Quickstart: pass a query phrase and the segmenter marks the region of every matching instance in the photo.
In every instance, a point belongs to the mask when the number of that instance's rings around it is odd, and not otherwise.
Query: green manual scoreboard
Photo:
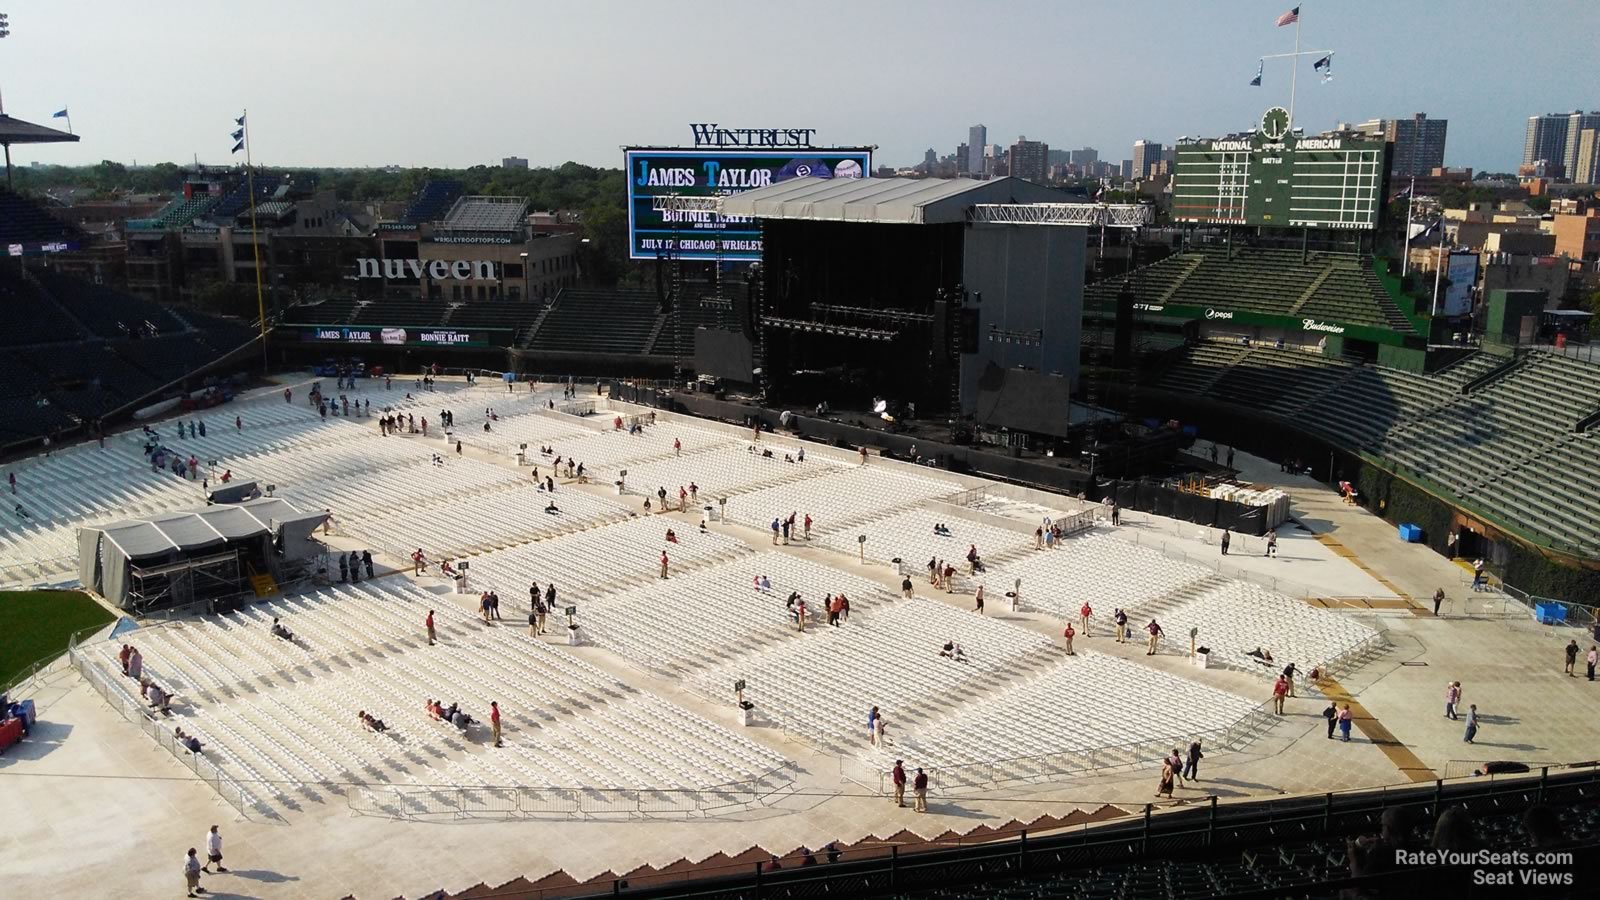
[[[1388,144],[1381,136],[1337,134],[1305,136],[1290,131],[1288,112],[1279,106],[1266,111],[1255,133],[1218,139],[1180,141],[1176,148],[1172,197],[1173,218],[1177,221],[1216,224],[1365,230],[1376,229],[1385,197],[1385,182],[1389,167]]]

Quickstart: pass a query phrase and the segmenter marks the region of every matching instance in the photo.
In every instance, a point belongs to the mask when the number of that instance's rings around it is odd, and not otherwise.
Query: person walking
[[[1173,768],[1176,786],[1183,787],[1187,787],[1182,772],[1185,767],[1184,759],[1178,748],[1173,748],[1167,760]]]
[[[1341,707],[1338,713],[1338,725],[1341,735],[1342,741],[1349,742],[1353,715],[1348,702]]]
[[[891,778],[896,806],[900,808],[904,807],[903,801],[907,778],[903,765],[903,760],[897,759],[891,772]]]
[[[502,747],[502,739],[501,714],[496,700],[491,702],[490,718],[493,746],[497,748]]]
[[[436,636],[434,614],[434,610],[428,610],[425,622],[429,646],[434,646],[436,642]]]
[[[1440,613],[1440,609],[1442,604],[1446,598],[1444,588],[1437,588],[1433,596],[1433,613],[1435,617],[1439,617]]]
[[[1338,711],[1336,703],[1330,699],[1328,706],[1324,709],[1322,714],[1326,721],[1326,737],[1331,740],[1338,720]]]
[[[1231,530],[1225,527],[1220,539],[1220,549],[1221,555],[1228,555],[1231,539]]]
[[[1066,625],[1063,631],[1063,636],[1067,655],[1076,655],[1073,646],[1073,641],[1076,633],[1070,621]]]
[[[1600,663],[1600,647],[1592,645],[1586,656],[1587,680],[1594,682],[1597,663]]]
[[[1145,629],[1149,634],[1147,655],[1155,655],[1158,645],[1160,637],[1164,634],[1163,630],[1156,620],[1152,619]]]
[[[920,813],[927,813],[927,796],[928,776],[920,766],[916,771],[916,775],[913,782],[914,800],[914,811]]]
[[[218,825],[212,825],[206,835],[205,839],[207,854],[207,862],[201,867],[201,871],[211,875],[209,865],[216,864],[218,873],[226,873],[230,871],[223,864],[222,839]]]
[[[1473,564],[1473,577],[1471,585],[1472,590],[1476,592],[1482,590],[1485,584],[1485,577],[1484,572],[1485,564],[1483,558],[1478,558]]]
[[[192,898],[198,896],[197,892],[204,893],[205,889],[200,886],[200,874],[203,867],[197,856],[197,848],[189,848],[183,867],[187,892],[186,896]]]
[[[1164,795],[1168,798],[1172,797],[1176,773],[1173,767],[1171,758],[1163,758],[1159,784],[1156,794],[1158,798]]]
[[[870,708],[867,720],[867,728],[869,739],[869,743],[876,747],[877,725],[880,716],[879,707],[875,705]]]
[[[1272,690],[1272,700],[1275,714],[1280,716],[1284,715],[1284,703],[1289,690],[1288,681],[1281,673],[1274,683]]]
[[[366,573],[368,579],[375,577],[374,565],[370,549],[363,549],[361,556],[361,561]]]
[[[1467,743],[1473,743],[1479,728],[1478,718],[1476,710],[1476,705],[1472,703],[1469,707],[1466,719],[1466,723],[1463,740]]]
[[[1190,780],[1198,780],[1198,765],[1203,756],[1201,739],[1197,738],[1187,747],[1187,759],[1181,776]]]
[[[1461,687],[1459,681],[1448,682],[1445,697],[1445,717],[1454,720],[1458,718],[1456,711],[1456,705],[1458,704],[1461,694]]]
[[[1080,626],[1083,636],[1086,638],[1090,636],[1090,622],[1093,612],[1092,608],[1086,600],[1081,606],[1079,611],[1080,619]]]
[[[975,593],[975,612],[980,615],[984,615],[984,588],[982,584],[978,584]]]
[[[913,583],[909,577],[904,577],[901,586],[903,597],[908,599],[914,596],[914,587]]]
[[[1275,558],[1277,551],[1277,535],[1275,531],[1268,533],[1266,544],[1265,556],[1271,558]]]
[[[426,565],[426,559],[422,549],[419,547],[411,554],[411,558],[414,564],[414,577],[418,577],[425,571]]]
[[[1569,643],[1565,648],[1565,663],[1564,672],[1571,677],[1576,677],[1574,670],[1577,657],[1580,649],[1575,639],[1569,641]]]

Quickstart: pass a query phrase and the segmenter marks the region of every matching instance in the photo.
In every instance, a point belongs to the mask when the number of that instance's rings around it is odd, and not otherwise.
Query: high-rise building
[[[988,143],[986,126],[979,124],[969,127],[968,154],[968,162],[967,171],[975,176],[981,177],[985,171],[984,162],[985,149]]]
[[[521,169],[525,170],[529,168],[529,161],[525,158],[510,156],[502,159],[502,168],[509,169]]]
[[[965,143],[960,143],[957,148],[955,158],[958,175],[971,175],[969,149],[969,144]]]
[[[1408,118],[1396,119],[1373,119],[1351,127],[1356,131],[1381,137],[1395,145],[1391,161],[1391,175],[1397,177],[1426,176],[1436,168],[1443,168],[1448,119],[1429,119],[1425,113],[1417,113]]]
[[[1568,124],[1571,114],[1557,113],[1528,117],[1522,164],[1529,165],[1541,160],[1564,164]]]
[[[1600,111],[1583,112],[1576,111],[1569,115],[1561,160],[1570,180],[1579,183],[1587,183],[1591,180],[1578,174],[1583,168],[1578,161],[1582,132],[1587,129],[1600,129]]]
[[[923,168],[926,174],[932,174],[937,166],[938,160],[936,151],[930,147],[925,151],[923,163]]]
[[[1088,147],[1070,151],[1070,162],[1081,167],[1087,167],[1098,161],[1098,151],[1094,148]]]
[[[1163,159],[1163,147],[1162,143],[1145,140],[1138,140],[1133,145],[1132,177],[1140,179],[1149,177],[1156,163]]]
[[[1134,178],[1134,161],[1130,159],[1123,159],[1120,163],[1120,176],[1125,180]]]
[[[1587,127],[1581,129],[1577,149],[1575,168],[1570,170],[1571,178],[1575,183],[1588,184],[1600,183],[1600,128]]]
[[[1010,147],[1009,162],[1009,172],[1011,176],[1037,182],[1045,182],[1048,172],[1048,146],[1045,142],[1027,140],[1024,136],[1019,136],[1018,141]]]

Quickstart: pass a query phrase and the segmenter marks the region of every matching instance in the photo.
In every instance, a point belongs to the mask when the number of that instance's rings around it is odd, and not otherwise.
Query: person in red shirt
[[[1064,628],[1063,635],[1065,643],[1065,648],[1068,655],[1076,655],[1073,646],[1073,642],[1076,632],[1071,623],[1069,621]]]
[[[673,445],[676,457],[681,455],[681,441],[675,437]]]
[[[1283,715],[1285,698],[1289,691],[1289,680],[1280,674],[1275,682],[1272,690],[1274,711],[1278,715]]]
[[[842,594],[830,598],[828,609],[829,613],[829,624],[835,627],[839,627],[840,619],[844,606],[844,599]]]
[[[665,580],[668,576],[669,560],[667,552],[663,550],[660,557],[660,578]]]
[[[492,731],[493,746],[498,748],[502,746],[501,733],[501,715],[496,702],[491,702],[490,720]]]
[[[809,541],[813,519],[807,512],[803,520],[804,534],[804,538]]]
[[[1090,621],[1093,611],[1089,603],[1085,600],[1080,609],[1080,624],[1083,635],[1087,638],[1090,634]]]
[[[903,801],[907,778],[903,766],[903,760],[897,759],[891,772],[891,779],[893,784],[895,800],[897,807],[904,807]]]
[[[919,766],[913,783],[914,797],[914,811],[924,814],[927,810],[926,798],[928,783],[928,776]]]
[[[427,614],[425,622],[429,645],[434,646],[436,641],[436,637],[434,617],[434,611],[430,609]]]
[[[411,556],[414,564],[414,576],[420,576],[424,571],[426,567],[426,558],[421,548],[419,546]]]

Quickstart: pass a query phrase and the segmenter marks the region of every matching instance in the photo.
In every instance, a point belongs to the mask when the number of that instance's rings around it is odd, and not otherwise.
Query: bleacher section
[[[449,210],[465,190],[460,182],[452,180],[430,180],[424,184],[416,196],[406,208],[399,221],[404,224],[413,225],[427,223],[436,221]]]
[[[0,186],[0,246],[15,243],[38,243],[54,241],[67,241],[80,239],[82,235],[78,229],[55,218],[33,201]]]
[[[1410,332],[1413,327],[1371,270],[1367,257],[1313,252],[1303,262],[1299,251],[1242,247],[1231,250],[1211,248],[1181,252],[1125,275],[1105,280],[1085,288],[1085,307],[1111,309],[1124,283],[1134,288],[1138,303],[1216,308],[1285,316],[1304,316]]]
[[[159,230],[178,228],[190,225],[195,219],[204,217],[222,198],[208,194],[198,194],[188,198],[178,197],[160,210],[149,221],[147,227]]]
[[[1499,521],[1530,530],[1568,549],[1590,552],[1600,548],[1600,472],[1584,464],[1583,449],[1593,446],[1592,434],[1573,431],[1579,422],[1600,409],[1600,366],[1560,354],[1534,351],[1513,359],[1483,352],[1468,355],[1435,373],[1425,375],[1287,349],[1206,340],[1187,349],[1162,375],[1156,387],[1181,394],[1202,396],[1277,417],[1343,447],[1369,452],[1433,483]]]
[[[490,196],[465,196],[458,199],[445,216],[441,224],[447,229],[474,231],[510,231],[518,229],[523,225],[527,207],[526,198]]]
[[[44,270],[34,272],[41,285],[78,321],[87,326],[94,335],[105,338],[116,338],[174,333],[185,330],[184,324],[170,312],[159,305],[117,290]]]
[[[734,316],[732,304],[726,301],[701,300],[690,297],[679,300],[674,310],[649,350],[655,355],[671,355],[675,352],[685,358],[692,358],[694,353],[695,332],[699,327],[716,328],[734,328]]]
[[[349,324],[362,325],[408,327],[434,327],[442,325],[449,307],[449,301],[442,299],[399,297],[390,297],[370,301],[356,307]]]
[[[7,267],[0,266],[0,315],[4,316],[6,327],[0,330],[0,345],[17,346],[74,341],[86,337],[80,325],[32,281]]]
[[[216,204],[205,216],[210,219],[227,222],[248,211],[251,197],[252,180],[245,179],[240,181],[219,199]],[[274,195],[282,183],[282,178],[276,175],[260,173],[253,178],[253,185],[256,203],[263,203]]]
[[[536,351],[633,355],[647,353],[660,315],[658,300],[654,292],[631,290],[597,290],[566,288],[558,294],[537,331],[532,336],[527,348]]]
[[[361,301],[352,298],[329,298],[313,302],[300,304],[289,309],[284,315],[284,322],[302,324],[339,325],[349,324]]]

